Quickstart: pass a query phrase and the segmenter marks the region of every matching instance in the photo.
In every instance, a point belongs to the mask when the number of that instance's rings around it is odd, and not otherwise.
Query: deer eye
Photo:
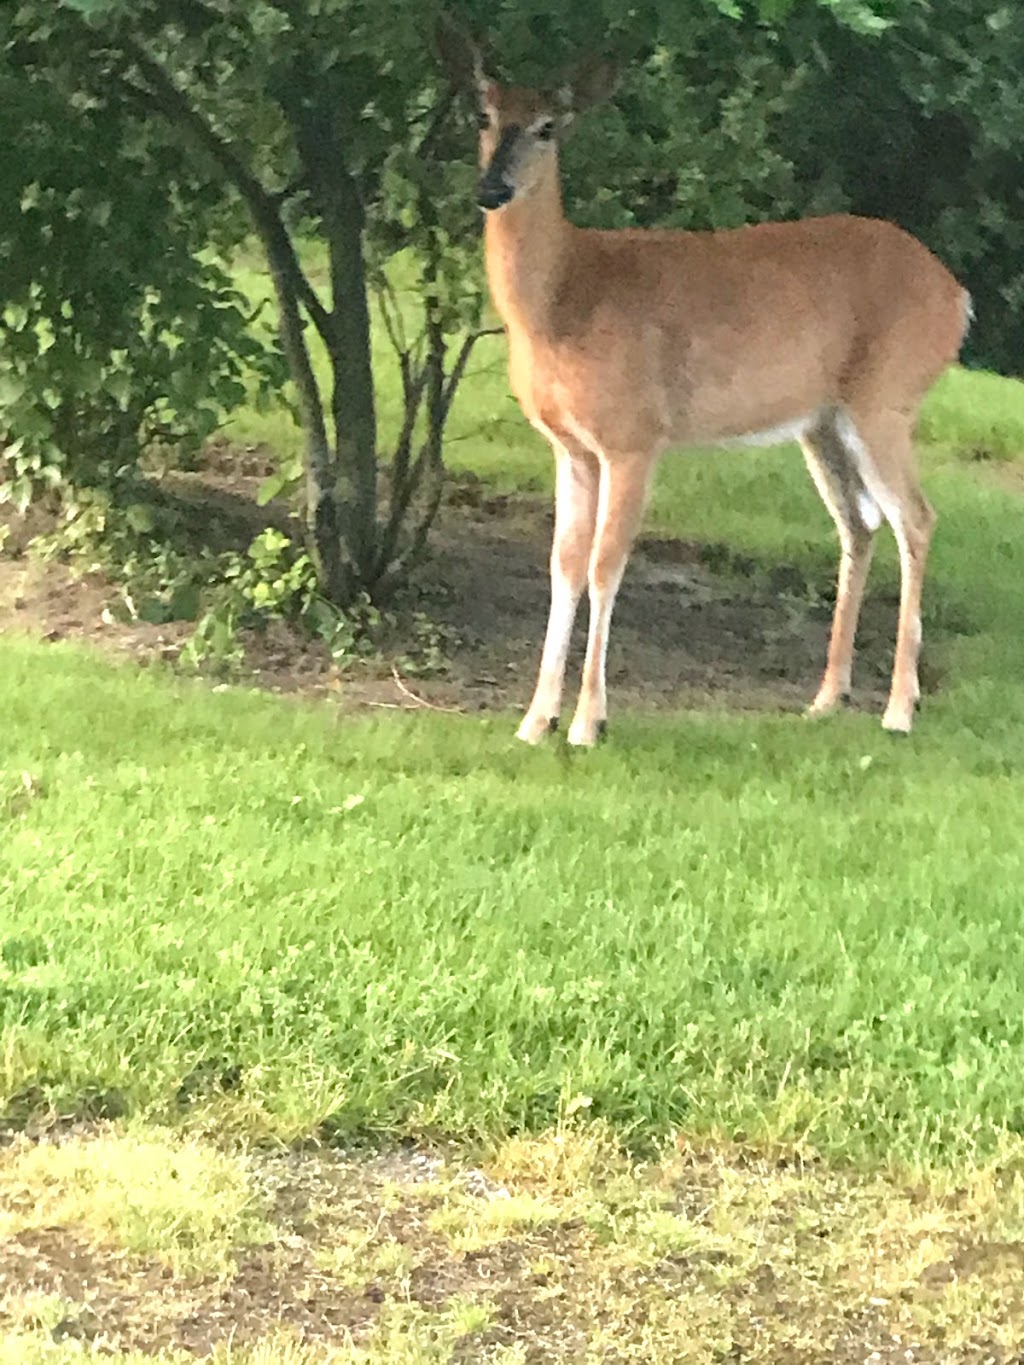
[[[489,112],[481,110],[477,113],[476,121],[478,129],[484,130],[490,127],[491,123],[491,117]]]
[[[544,120],[535,127],[534,132],[536,137],[541,141],[549,141],[554,137],[556,129],[554,120],[549,118]]]

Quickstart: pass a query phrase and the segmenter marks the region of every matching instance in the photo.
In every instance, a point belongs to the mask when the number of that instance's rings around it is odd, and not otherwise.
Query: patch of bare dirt
[[[51,1330],[56,1338],[76,1337],[153,1353],[172,1348],[205,1357],[220,1343],[252,1343],[284,1327],[308,1342],[343,1340],[347,1331],[367,1328],[378,1314],[374,1299],[340,1288],[332,1277],[319,1271],[307,1245],[279,1243],[241,1255],[231,1280],[185,1280],[158,1263],[100,1247],[77,1237],[73,1229],[57,1227],[20,1233],[0,1247],[0,1296],[57,1295],[69,1305],[66,1317]]]
[[[639,538],[618,597],[608,660],[608,681],[616,705],[667,706],[713,698],[755,707],[795,709],[804,706],[816,689],[824,661],[833,601],[831,581],[810,581],[792,564],[763,567],[713,546],[646,535]],[[461,634],[466,643],[456,662],[463,697],[489,704],[526,704],[532,687],[548,608],[547,564],[553,525],[553,509],[544,501],[467,495],[462,489],[458,518],[446,515],[426,581],[438,590],[432,615]],[[878,592],[865,603],[858,657],[857,692],[860,703],[875,706],[884,701],[895,629],[896,599]],[[569,664],[570,685],[583,661],[586,615],[582,607]]]
[[[834,594],[832,567],[811,578],[792,564],[758,564],[718,546],[647,536],[638,540],[617,604],[607,667],[614,708],[698,705],[711,700],[760,709],[800,709],[813,696],[823,667]],[[547,499],[496,495],[472,476],[453,477],[432,541],[432,557],[419,574],[417,607],[458,641],[443,675],[401,680],[388,665],[358,665],[339,674],[322,645],[283,625],[246,637],[246,673],[252,684],[283,692],[330,694],[346,705],[406,708],[422,704],[473,711],[526,706],[532,689],[548,607],[547,565],[554,514]],[[28,553],[34,534],[47,528],[45,515],[35,512],[28,521],[11,523],[0,567],[0,629],[29,630],[48,640],[81,639],[146,662],[175,660],[192,627],[187,621],[159,625],[121,621],[108,610],[115,591],[99,572],[82,573],[58,561],[41,562]],[[265,451],[213,445],[201,470],[164,481],[180,507],[185,507],[196,538],[217,548],[242,547],[268,522],[288,527],[286,508],[259,508],[255,495],[270,465]],[[895,595],[877,588],[867,596],[859,634],[855,705],[877,709],[884,704],[894,640],[897,604]],[[570,663],[568,704],[583,660],[586,608],[580,612]],[[942,679],[927,651],[922,663],[922,690],[935,691]]]

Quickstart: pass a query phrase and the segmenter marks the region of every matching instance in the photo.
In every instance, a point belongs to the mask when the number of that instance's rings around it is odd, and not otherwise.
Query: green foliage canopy
[[[75,28],[48,6],[23,5],[0,13],[0,99],[5,110],[5,134],[0,146],[0,429],[8,432],[6,493],[24,504],[36,486],[68,477],[85,485],[117,477],[135,465],[140,443],[157,436],[198,443],[214,428],[219,412],[244,398],[247,375],[269,382],[282,374],[271,349],[254,333],[250,308],[207,248],[236,239],[245,225],[225,214],[205,178],[197,174],[179,144],[150,122],[102,60],[82,79],[89,52]]]

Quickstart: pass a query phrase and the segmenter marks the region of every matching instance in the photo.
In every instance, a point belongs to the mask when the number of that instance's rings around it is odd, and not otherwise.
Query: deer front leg
[[[558,722],[567,656],[577,607],[586,582],[597,512],[600,471],[596,458],[586,453],[571,453],[559,445],[554,450],[556,462],[555,524],[551,556],[551,596],[548,622],[535,692],[529,708],[517,732],[517,738],[532,744],[538,743]]]
[[[568,743],[587,747],[595,743],[606,727],[607,711],[605,667],[612,612],[619,587],[646,504],[653,464],[640,458],[613,460],[602,458],[596,531],[589,566],[589,601],[590,615],[587,650],[577,708],[568,735]]]

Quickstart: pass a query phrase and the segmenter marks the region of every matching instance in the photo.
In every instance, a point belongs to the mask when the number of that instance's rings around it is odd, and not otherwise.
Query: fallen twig
[[[463,708],[457,706],[453,707],[436,704],[429,701],[411,690],[402,679],[396,667],[392,665],[391,672],[395,683],[400,692],[418,706],[435,711],[454,714],[463,714]]]

